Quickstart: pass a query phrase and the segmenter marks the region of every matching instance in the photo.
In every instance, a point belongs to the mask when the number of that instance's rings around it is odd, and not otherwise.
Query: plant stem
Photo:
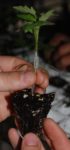
[[[34,35],[35,47],[34,52],[35,50],[34,59],[34,68],[36,72],[37,67],[38,69],[39,63],[38,50],[38,46],[39,34],[39,27],[37,27],[39,26],[35,27],[33,31]],[[32,90],[32,95],[34,93],[35,89],[35,85],[33,85]]]
[[[39,63],[38,50],[38,44],[39,40],[38,42],[39,38],[39,26],[37,26],[34,28],[34,32],[35,44],[35,54],[34,61],[34,65],[35,71],[38,67]]]
[[[34,28],[34,32],[35,44],[35,51],[39,52],[38,51],[38,45],[39,33],[39,26],[37,26]]]

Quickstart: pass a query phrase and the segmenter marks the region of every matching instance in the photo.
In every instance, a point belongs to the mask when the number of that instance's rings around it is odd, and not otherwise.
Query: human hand
[[[45,62],[51,62],[51,64],[52,64],[56,67],[60,69],[62,69],[66,70],[68,66],[69,68],[70,69],[69,65],[70,67],[70,43],[68,43],[70,40],[68,36],[62,33],[58,33],[54,35],[51,39],[51,41],[50,39],[48,43],[49,45],[49,49],[47,49],[48,51],[45,50],[43,54],[43,55]]]
[[[51,40],[50,40],[49,44],[55,47],[55,49],[52,53],[52,54],[49,55],[52,56],[48,59],[51,59],[52,57],[53,64],[58,68],[63,70],[67,70],[69,68],[70,70],[70,41],[69,43],[70,40],[68,36],[64,34],[58,33],[60,34],[55,34]]]
[[[51,149],[52,150],[70,150],[70,142],[67,137],[63,130],[52,120],[50,119],[46,119],[44,122],[44,128],[43,128],[46,139]],[[44,148],[40,140],[35,134],[31,133],[26,134],[23,140],[21,140],[21,142],[20,141],[20,138],[16,130],[14,129],[10,129],[9,131],[9,135],[8,133],[10,141],[13,147],[13,148],[17,150],[17,149],[24,150],[44,150]],[[18,144],[20,143],[21,143],[22,144]]]
[[[59,33],[55,34],[49,42],[49,45],[56,46],[57,46],[62,42],[68,41],[69,39],[70,38],[66,35],[62,33]]]
[[[0,56],[0,122],[7,118],[7,117],[11,115],[10,102],[9,96],[11,92],[18,90],[23,90],[21,89],[30,88],[34,83],[36,86],[36,92],[38,92],[42,93],[44,90],[48,85],[48,75],[46,71],[41,69],[37,70],[36,74],[32,65],[32,64],[29,63],[22,59],[16,57],[6,56]]]
[[[65,43],[59,46],[57,50],[55,52],[53,56],[53,60],[57,68],[64,70],[68,70],[66,69],[70,68],[70,42],[66,42],[68,43]]]

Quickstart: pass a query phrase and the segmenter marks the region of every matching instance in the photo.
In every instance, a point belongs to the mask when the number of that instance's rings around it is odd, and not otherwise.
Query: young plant
[[[18,120],[17,124],[19,124],[19,131],[22,138],[26,133],[32,132],[38,135],[45,149],[50,150],[50,148],[46,141],[45,137],[42,131],[43,125],[43,121],[44,119],[47,115],[51,107],[51,102],[53,101],[54,95],[53,93],[49,94],[42,94],[34,93],[34,87],[36,86],[33,86],[32,89],[24,89],[24,91],[16,92],[13,96],[13,105],[16,116],[17,121]],[[16,7],[13,7],[20,13],[16,15],[21,19],[25,21],[24,22],[23,27],[22,27],[25,32],[29,32],[33,34],[34,35],[35,43],[35,67],[34,65],[35,69],[36,69],[38,62],[36,62],[36,60],[38,61],[37,57],[38,45],[39,37],[39,33],[40,27],[49,23],[49,21],[48,21],[51,16],[53,16],[53,10],[48,11],[47,13],[43,13],[39,15],[38,15],[36,10],[32,7],[30,8],[26,6],[20,6]],[[18,119],[19,117],[19,121]]]
[[[36,11],[33,7],[23,6],[15,6],[14,8],[17,12],[17,17],[22,20],[24,21],[23,24],[22,29],[25,30],[23,31],[27,33],[28,32],[32,33],[34,36],[35,49],[34,47],[35,51],[36,57],[37,58],[38,49],[39,35],[40,28],[45,25],[49,25],[50,24],[51,25],[52,24],[49,19],[54,15],[54,10],[50,10],[45,13],[41,12],[43,13],[38,14],[37,9]]]

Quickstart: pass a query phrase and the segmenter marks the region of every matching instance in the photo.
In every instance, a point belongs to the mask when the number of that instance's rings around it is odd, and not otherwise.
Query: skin
[[[44,69],[40,69],[35,73],[34,69],[32,65],[32,64],[29,63],[22,59],[15,57],[10,57],[0,56],[0,122],[7,118],[8,116],[12,115],[11,106],[11,102],[9,98],[10,94],[14,91],[20,90],[23,89],[32,87],[32,85],[36,84],[36,90],[34,91],[38,92],[43,93],[44,89],[48,86],[48,74]]]
[[[36,92],[38,92],[43,93],[45,89],[48,85],[48,76],[47,72],[43,69],[38,69],[35,73],[33,66],[29,63],[23,60],[16,57],[10,57],[0,56],[0,122],[7,118],[8,116],[12,115],[11,109],[12,108],[8,106],[12,103],[11,102],[9,98],[10,94],[14,91],[32,87],[32,85],[36,84]],[[46,139],[48,142],[52,150],[70,150],[70,143],[65,134],[63,130],[59,128],[55,122],[50,119],[46,119],[44,122],[43,132],[45,133]],[[43,146],[41,142],[37,136],[32,133],[25,135],[24,140],[20,138],[18,132],[14,129],[10,129],[8,133],[9,138],[12,145],[14,149],[19,150],[17,149],[24,150],[44,150]]]
[[[55,63],[57,68],[61,69],[66,70],[67,67],[70,66],[70,42],[68,42],[64,44],[59,47],[58,50],[56,50],[54,54],[53,59]],[[61,34],[56,34],[49,43],[50,45],[57,46],[63,41],[69,41],[70,40],[69,37],[65,36],[67,35]]]
[[[53,37],[49,42],[49,44],[55,46],[59,45],[61,41],[65,41],[69,40],[68,36],[67,36],[62,33],[59,33],[53,36]]]
[[[57,67],[61,69],[66,70],[67,67],[70,66],[70,43],[65,43],[67,44],[63,44],[62,47],[61,45],[55,54],[54,55],[54,60],[56,64]]]
[[[67,137],[63,130],[51,119],[47,118],[49,119],[47,119],[44,121],[44,125],[43,129],[46,137],[46,139],[51,149],[52,150],[70,150],[70,142]],[[16,130],[14,129],[10,129],[8,135],[9,133],[9,137],[11,144],[12,144],[14,149],[27,150],[44,150],[44,148],[40,140],[35,134],[31,133],[26,134],[23,141],[23,139],[21,139],[20,146],[19,145],[20,138]]]

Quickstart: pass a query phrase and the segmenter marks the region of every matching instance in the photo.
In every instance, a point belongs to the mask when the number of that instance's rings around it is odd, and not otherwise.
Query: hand
[[[37,70],[36,74],[34,70],[33,65],[27,62],[22,59],[16,57],[6,56],[0,56],[0,122],[7,118],[7,117],[11,115],[10,102],[9,96],[11,92],[18,90],[25,89],[23,88],[28,88],[32,86],[34,83],[36,86],[36,91],[42,93],[44,90],[48,85],[48,75],[46,71],[42,69]]]
[[[61,45],[58,49],[59,50],[56,50],[54,54],[53,59],[56,65],[56,67],[58,67],[60,69],[66,70],[70,65],[70,43],[68,42],[69,43],[65,43]]]
[[[62,42],[68,41],[69,39],[70,38],[66,35],[62,33],[59,33],[55,34],[49,42],[49,44],[53,46],[57,46]]]
[[[67,137],[63,130],[52,120],[50,119],[46,119],[44,123],[44,128],[43,128],[46,138],[46,139],[48,143],[51,148],[51,150],[70,150],[70,142]],[[34,134],[33,133],[29,133],[25,135],[24,140],[22,140],[20,146],[19,145],[20,138],[16,130],[14,129],[10,129],[9,134],[9,138],[14,149],[25,150],[44,150],[43,146],[41,142],[38,137]]]
[[[49,44],[53,46],[55,46],[55,50],[52,56],[51,56],[51,53],[50,56],[52,57],[53,61],[55,66],[60,69],[65,70],[69,68],[70,70],[70,42],[66,42],[69,41],[70,41],[69,37],[64,34],[59,34],[61,33],[57,34],[50,40]],[[59,48],[56,48],[57,47]]]

